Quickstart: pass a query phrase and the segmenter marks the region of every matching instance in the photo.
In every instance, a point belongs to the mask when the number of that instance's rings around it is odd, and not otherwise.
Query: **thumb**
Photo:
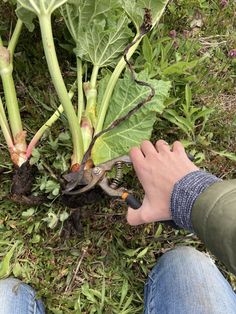
[[[149,203],[146,197],[145,196],[142,205],[139,209],[134,209],[130,207],[128,207],[128,210],[126,218],[128,223],[129,224],[133,226],[139,225],[148,222],[145,218],[146,213],[150,210],[149,207]]]
[[[165,206],[157,207],[153,207],[150,203],[147,197],[145,196],[141,207],[137,210],[134,209],[130,207],[128,208],[127,217],[127,221],[130,225],[134,226],[146,223],[149,223],[159,221],[167,220],[171,219],[171,214],[169,208]]]
[[[129,224],[133,226],[139,225],[145,222],[143,220],[142,217],[142,207],[141,207],[137,210],[132,209],[134,208],[129,207],[128,210],[126,218],[128,223]]]

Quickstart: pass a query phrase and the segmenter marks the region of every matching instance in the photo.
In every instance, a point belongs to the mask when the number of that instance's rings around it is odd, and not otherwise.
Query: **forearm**
[[[191,215],[193,206],[198,197],[210,186],[215,183],[221,180],[215,176],[208,173],[204,171],[199,170],[190,173],[177,182],[174,187],[171,197],[171,207],[172,217],[176,224],[184,229],[193,230]]]
[[[228,181],[222,181],[214,184],[199,196],[194,205],[192,211],[192,220],[193,228],[198,235],[206,245],[206,247],[236,275],[236,180],[230,180]]]
[[[223,262],[232,272],[236,273],[236,200],[236,180],[226,181],[222,181],[216,177],[202,171],[198,171],[190,174],[181,179],[174,187],[171,199],[171,208],[173,220],[182,227],[194,231],[205,244],[210,251]]]

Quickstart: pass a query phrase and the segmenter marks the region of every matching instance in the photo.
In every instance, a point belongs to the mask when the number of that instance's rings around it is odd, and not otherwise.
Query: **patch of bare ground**
[[[236,115],[236,87],[235,89],[231,94],[221,93],[217,95],[217,98],[215,95],[203,96],[201,98],[201,103],[209,107],[209,106],[215,108],[217,111],[217,116],[214,120],[214,117],[212,123],[218,125],[219,129],[218,131],[220,132],[220,128],[222,128],[222,131],[228,130],[229,134],[228,138],[227,136],[227,141],[230,137],[232,141],[230,141],[228,148],[235,151],[236,149],[236,145],[235,136],[233,133],[232,125],[235,123]]]
[[[227,113],[231,114],[231,118],[232,118],[232,114],[236,113],[236,87],[235,90],[230,94],[221,93],[216,96],[212,94],[211,95],[203,96],[201,98],[201,102],[205,105],[212,105],[220,110],[222,110],[226,112]]]

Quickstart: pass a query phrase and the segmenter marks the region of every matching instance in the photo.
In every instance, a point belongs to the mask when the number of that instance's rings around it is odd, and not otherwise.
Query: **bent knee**
[[[16,278],[11,277],[9,278],[0,280],[0,296],[8,296],[9,300],[12,298],[20,297],[25,296],[29,296],[33,298],[35,297],[35,291],[28,285]]]
[[[37,300],[33,288],[26,284],[15,278],[10,278],[6,279],[0,280],[0,297],[1,303],[0,310],[0,314],[14,314],[29,313],[29,308],[31,309],[30,313],[37,313],[41,314],[45,313],[44,307],[41,300]]]
[[[19,279],[11,277],[9,278],[8,278],[0,280],[0,291],[4,291],[6,294],[6,292],[11,293],[17,293],[17,291],[22,283]]]
[[[214,262],[212,258],[207,254],[203,252],[201,252],[192,247],[183,246],[179,246],[165,253],[160,259],[161,262],[162,258],[166,262],[168,261],[172,263],[178,263],[185,264],[185,262],[188,266],[189,264],[202,262],[203,263],[205,262],[214,265]]]
[[[185,246],[179,246],[167,252],[161,256],[158,260],[156,265],[153,270],[151,274],[153,274],[160,271],[165,272],[172,273],[173,275],[182,274],[189,272],[193,272],[200,267],[212,271],[216,269],[214,262],[207,254],[200,252],[194,248]]]

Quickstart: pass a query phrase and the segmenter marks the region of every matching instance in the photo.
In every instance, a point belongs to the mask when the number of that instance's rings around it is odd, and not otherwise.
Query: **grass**
[[[9,266],[4,271],[5,276],[10,274],[22,279],[35,287],[45,303],[49,313],[124,313],[142,313],[143,299],[143,288],[147,275],[161,254],[177,245],[190,245],[205,251],[204,246],[195,235],[165,227],[160,224],[154,224],[138,227],[131,227],[126,224],[125,217],[126,208],[121,204],[108,199],[80,208],[83,230],[78,234],[64,218],[69,211],[52,198],[51,203],[37,208],[27,208],[12,203],[8,198],[10,188],[11,166],[6,148],[0,133],[0,166],[5,168],[5,174],[0,174],[1,185],[0,198],[0,254],[2,258],[18,240],[18,243]],[[189,135],[179,126],[168,118],[158,117],[152,140],[162,138],[170,142],[180,138],[185,142],[188,150],[196,155],[200,166],[226,179],[235,177],[235,136],[236,112],[234,107],[235,99],[235,89],[234,85],[236,60],[228,57],[228,52],[236,46],[236,39],[233,31],[235,26],[235,3],[231,0],[225,9],[220,8],[219,1],[176,0],[172,1],[160,25],[149,38],[153,47],[158,47],[164,54],[154,51],[152,60],[140,58],[140,68],[144,66],[152,72],[154,77],[172,80],[173,86],[169,109],[173,109],[180,117],[184,117],[182,107],[185,102],[185,85],[189,84],[193,97],[190,105],[196,109],[205,106],[214,110],[204,126],[202,118],[194,121],[194,135]],[[43,57],[41,44],[32,45],[37,39],[37,33],[30,34],[25,31],[17,49],[15,69],[18,96],[21,101],[23,118],[29,135],[48,117],[57,103]],[[53,129],[44,139],[48,147],[39,146],[42,163],[37,163],[37,156],[34,156],[36,164],[44,170],[44,177],[40,176],[36,180],[35,189],[48,189],[54,191],[56,182],[51,176],[53,171],[56,175],[65,169],[69,155],[65,154],[63,148],[68,138],[64,128],[57,124],[55,134]],[[72,82],[76,74],[70,66],[74,60],[59,46],[63,74]],[[6,36],[14,19],[11,8],[4,4],[1,11],[6,20],[0,22],[0,32]],[[133,173],[127,175],[126,182],[139,196],[142,191]],[[228,278],[234,289],[236,289],[236,279],[219,263],[220,268]],[[55,20],[57,27],[57,38],[63,39],[60,20]],[[181,61],[186,62],[175,72],[168,70],[175,63]],[[192,69],[185,63],[200,60]],[[178,37],[172,38],[168,33],[175,29]],[[56,161],[52,156],[55,150],[59,153]],[[227,150],[230,159],[223,156]],[[57,140],[58,130],[62,134]],[[47,185],[48,180],[54,182]]]

